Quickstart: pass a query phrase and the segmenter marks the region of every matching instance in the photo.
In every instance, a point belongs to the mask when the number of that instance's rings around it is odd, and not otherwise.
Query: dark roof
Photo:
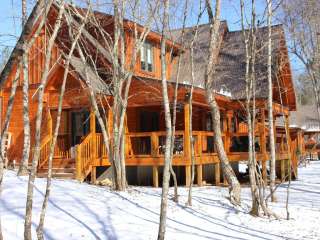
[[[231,98],[237,100],[245,98],[245,69],[246,65],[245,58],[245,48],[242,31],[237,31],[229,32],[225,21],[222,21],[220,27],[220,34],[223,39],[220,48],[218,62],[216,66],[216,71],[214,75],[214,89],[218,92],[227,92],[231,94]],[[209,53],[210,25],[206,24],[207,25],[200,25],[198,31],[198,37],[195,43],[194,54],[195,82],[194,84],[199,87],[204,87],[205,68]],[[265,39],[267,39],[268,28],[258,28],[257,40],[257,44],[259,51],[256,58],[256,98],[267,98],[267,57],[266,59],[267,45]],[[191,83],[190,51],[186,46],[186,50],[182,57],[182,67],[180,71],[180,75],[179,82],[187,84]],[[284,33],[281,25],[272,26],[273,52],[273,58],[276,59],[278,55],[278,50],[280,46],[280,40]],[[193,37],[194,28],[186,28],[185,33],[184,41],[186,44],[190,43]],[[174,34],[181,34],[181,30],[179,30],[174,32]],[[173,74],[171,81],[175,81],[176,76]],[[176,73],[176,69],[174,68],[173,73]]]

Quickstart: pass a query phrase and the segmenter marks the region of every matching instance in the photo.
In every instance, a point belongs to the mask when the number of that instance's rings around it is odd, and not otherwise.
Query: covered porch
[[[191,179],[190,141],[192,141],[195,150],[196,182],[199,186],[209,182],[218,185],[225,183],[222,173],[219,159],[215,150],[210,112],[207,106],[197,104],[193,104],[192,121],[193,125],[192,138],[189,132],[189,106],[186,102],[179,105],[177,112],[177,122],[175,136],[174,156],[172,162],[173,166],[180,176],[181,184],[188,184]],[[157,187],[161,184],[162,167],[164,163],[165,130],[163,110],[161,105],[128,107],[125,125],[126,133],[125,156],[128,169],[128,179],[130,184],[130,174],[138,178],[144,178],[148,180],[136,180],[138,182]],[[103,140],[102,134],[97,131],[95,116],[91,112],[90,117],[90,132],[76,148],[76,179],[82,181],[90,175],[90,180],[94,183],[101,172],[101,167],[106,168],[110,166]],[[248,151],[247,126],[240,113],[239,109],[221,109],[221,126],[223,142],[230,162],[237,174],[239,162],[246,162],[248,158]],[[267,164],[269,159],[268,132],[266,117],[267,112],[264,104],[260,106],[255,130],[256,138],[256,151],[264,179],[267,180],[268,170]],[[288,174],[288,162],[290,151],[285,144],[278,143],[281,138],[277,138],[276,156],[278,163],[278,179],[284,179]],[[288,115],[284,118],[288,121]],[[110,120],[108,126],[112,126]],[[284,135],[281,140],[284,141]],[[279,107],[275,104],[275,108]],[[109,116],[113,113],[109,112]]]

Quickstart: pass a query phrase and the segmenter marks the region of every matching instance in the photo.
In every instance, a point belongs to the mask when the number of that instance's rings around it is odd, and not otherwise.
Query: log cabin
[[[214,134],[210,117],[208,104],[205,97],[204,82],[205,65],[208,55],[209,24],[199,25],[199,35],[195,44],[195,72],[196,80],[194,84],[192,121],[193,129],[191,136],[188,130],[190,113],[188,99],[191,83],[190,74],[190,50],[178,44],[181,36],[181,29],[173,30],[167,37],[167,75],[170,101],[172,101],[177,71],[177,59],[181,56],[182,64],[179,80],[176,131],[173,164],[180,184],[188,184],[191,178],[190,140],[194,142],[196,165],[196,182],[200,185],[206,183],[221,184],[225,182],[213,141]],[[131,87],[126,117],[125,158],[128,184],[151,185],[158,187],[161,182],[164,153],[165,126],[161,92],[160,35],[156,32],[150,32],[138,58]],[[54,177],[74,178],[80,181],[89,180],[95,184],[97,178],[110,166],[102,138],[101,129],[92,110],[88,95],[88,87],[85,83],[83,69],[91,67],[83,64],[76,53],[71,58],[71,69],[68,74],[66,90],[64,98],[61,124],[54,154],[53,171]],[[219,51],[214,78],[214,93],[220,109],[222,135],[226,153],[236,173],[240,176],[239,163],[248,161],[248,132],[243,105],[245,98],[245,51],[241,31],[229,31],[227,22],[222,21],[220,26]],[[65,65],[64,54],[70,41],[67,36],[64,23],[59,32],[52,53],[48,82],[45,88],[43,123],[41,135],[41,154],[38,166],[38,176],[46,176],[49,147],[56,119],[59,93]],[[290,112],[296,110],[296,101],[284,31],[280,24],[272,27],[273,35],[273,110],[274,122],[281,116],[288,124]],[[267,105],[267,58],[262,56],[257,59],[256,67],[257,75],[256,93],[257,121],[255,130],[257,158],[261,166],[263,176],[266,180],[269,159]],[[30,95],[29,103],[32,134],[35,128],[35,115],[38,104],[35,98],[44,66],[45,49],[50,33],[47,26],[37,37],[29,53],[28,71]],[[22,75],[21,71],[8,132],[12,135],[11,144],[7,153],[9,161],[19,163],[22,157],[23,136]],[[298,174],[295,154],[297,144],[293,144],[294,137],[301,141],[300,134],[286,136],[282,128],[276,128],[277,171],[279,179],[284,179],[288,170],[288,162],[291,158],[294,174]],[[88,74],[97,94],[104,95],[111,99],[110,92],[105,87],[108,83],[108,77],[105,71],[109,65],[101,60],[101,74]],[[18,68],[18,63],[11,59],[15,64],[8,78],[1,82],[1,124],[5,116],[12,83]],[[96,18],[105,31],[112,31],[113,26],[112,16],[99,12],[95,12]],[[98,46],[103,46],[97,34],[89,27],[85,27],[87,45],[93,45],[92,38]],[[267,28],[258,28],[261,50],[266,51],[263,40],[267,33]],[[185,32],[185,43],[191,42],[194,27],[188,27]],[[50,12],[46,25],[50,25],[55,15],[54,7]],[[128,26],[125,33],[129,48],[132,35]],[[91,52],[93,58],[100,54],[96,50]],[[33,134],[30,145],[34,145]],[[110,109],[106,116],[112,116]],[[289,146],[283,143],[288,140]]]

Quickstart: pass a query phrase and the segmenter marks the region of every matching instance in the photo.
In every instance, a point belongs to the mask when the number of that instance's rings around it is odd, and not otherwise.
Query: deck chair
[[[7,152],[9,148],[10,147],[12,134],[9,132],[5,132],[3,136],[3,145],[1,147],[1,152],[4,162],[5,167],[7,168],[8,165],[8,161]]]

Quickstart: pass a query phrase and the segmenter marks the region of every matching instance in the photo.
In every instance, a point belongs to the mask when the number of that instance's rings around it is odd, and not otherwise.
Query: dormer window
[[[151,44],[147,42],[145,42],[141,48],[141,53],[140,57],[141,63],[141,70],[147,71],[149,72],[153,72],[154,69],[153,64],[153,48]]]

